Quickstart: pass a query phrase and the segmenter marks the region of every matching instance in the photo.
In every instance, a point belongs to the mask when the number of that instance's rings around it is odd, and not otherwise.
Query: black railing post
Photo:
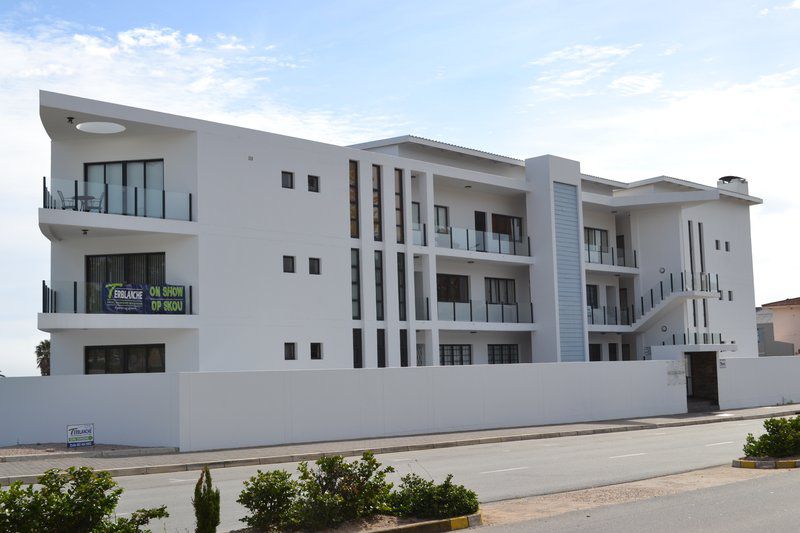
[[[192,197],[192,193],[189,193],[188,208],[189,217],[189,221],[193,221],[193,216]]]
[[[77,293],[78,292],[77,285],[77,281],[73,281],[73,313],[77,313],[77,300],[78,302]]]
[[[602,309],[603,313],[603,324],[606,325],[607,325],[607,316],[606,306],[604,305]]]
[[[47,199],[47,195],[46,178],[47,177],[43,176],[43,187],[42,191],[43,195],[43,208],[47,208],[49,207]]]
[[[107,214],[108,213],[109,195],[109,190],[108,183],[104,183],[104,192],[103,196],[104,200],[104,206],[99,206],[98,209],[103,211],[103,212]]]
[[[193,292],[191,284],[189,287],[189,315],[193,314]]]
[[[162,189],[162,217],[160,218],[165,219],[166,217],[166,208],[165,210],[166,204],[166,191]]]
[[[134,187],[134,216],[138,216],[138,187]]]
[[[634,255],[634,267],[637,268],[638,268],[638,260],[637,251],[635,250],[633,251]]]
[[[465,229],[466,235],[466,250],[468,251],[470,250],[469,241],[469,229]]]
[[[42,313],[48,313],[48,301],[47,288],[45,280],[42,280]]]
[[[450,247],[452,250],[453,246],[453,236],[452,227],[448,228],[448,230],[450,243]]]
[[[719,290],[719,276],[720,275],[716,274],[716,290]]]
[[[470,317],[470,322],[473,322],[473,301],[471,300],[469,301]]]
[[[516,315],[516,322],[518,323],[520,322],[519,307],[518,303],[516,302],[515,301]]]
[[[501,323],[505,323],[504,310],[505,305],[501,303]]]
[[[674,346],[676,343],[676,337],[674,333],[672,335],[672,342]]]
[[[664,293],[663,280],[661,280],[660,283],[660,295],[662,302],[664,298]]]
[[[651,309],[654,308],[654,292],[652,288],[651,287],[650,291]]]
[[[533,310],[533,306],[531,301],[530,304],[530,323],[533,323],[534,321]]]
[[[685,287],[685,274],[682,270],[681,275],[681,292],[685,292],[686,288]]]
[[[615,251],[615,250],[612,246],[611,251],[611,262],[612,266],[616,266]]]
[[[530,257],[532,253],[531,246],[530,236],[528,236],[527,239],[528,254],[526,254]]]
[[[74,206],[73,210],[77,211],[78,209],[78,181],[74,179]]]
[[[670,274],[670,293],[674,292],[674,276],[672,272]]]
[[[429,297],[426,297],[426,320],[430,320],[430,314]]]
[[[640,296],[641,310],[641,316],[645,315],[644,314],[644,297],[642,296]]]
[[[513,255],[517,255],[516,252],[516,239],[514,239],[512,245]]]

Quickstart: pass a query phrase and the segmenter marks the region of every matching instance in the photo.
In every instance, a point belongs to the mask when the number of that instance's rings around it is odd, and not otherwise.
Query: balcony
[[[64,210],[87,213],[98,213],[186,221],[193,221],[191,193],[170,192],[165,190],[131,186],[125,186],[75,180],[51,179],[49,189],[45,178],[43,182],[43,209]]]
[[[42,281],[42,313],[108,314],[193,315],[193,287],[181,285],[157,285],[87,282],[69,281],[52,281],[49,286],[46,281]]]
[[[516,240],[506,234],[470,229],[451,227],[436,230],[435,243],[437,247],[459,250],[521,256],[530,256],[530,237],[524,240]]]
[[[426,224],[416,223],[412,223],[412,241],[414,245],[421,246],[427,246]]]
[[[638,255],[636,250],[631,251],[633,252],[629,256],[624,248],[612,248],[603,247],[586,243],[584,246],[584,259],[585,263],[590,264],[634,268],[638,268]]]
[[[533,315],[532,302],[511,304],[489,303],[483,301],[471,300],[464,302],[445,302],[441,301],[437,303],[437,319],[441,321],[470,322],[499,323],[521,323],[528,324],[533,323]]]

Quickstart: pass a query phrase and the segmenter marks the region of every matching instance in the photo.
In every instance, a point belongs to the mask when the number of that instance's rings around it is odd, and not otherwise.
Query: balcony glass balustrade
[[[43,207],[47,209],[69,210],[87,212],[114,214],[188,221],[192,221],[192,194],[140,187],[116,185],[76,180],[51,179],[49,188],[45,179],[43,183]]]
[[[436,231],[435,236],[435,243],[437,247],[449,248],[459,250],[473,251],[511,255],[530,256],[530,237],[523,240],[517,240],[506,234],[462,228],[449,227]]]
[[[437,318],[441,321],[474,322],[501,323],[533,323],[533,318],[532,306],[531,302],[510,304],[488,303],[484,301],[471,300],[466,302],[445,302],[441,301],[437,303]]]

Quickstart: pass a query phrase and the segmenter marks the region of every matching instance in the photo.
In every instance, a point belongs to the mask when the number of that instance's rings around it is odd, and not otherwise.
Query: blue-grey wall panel
[[[580,235],[577,190],[577,186],[555,182],[553,186],[558,300],[561,361],[586,361],[585,353],[581,275]]]

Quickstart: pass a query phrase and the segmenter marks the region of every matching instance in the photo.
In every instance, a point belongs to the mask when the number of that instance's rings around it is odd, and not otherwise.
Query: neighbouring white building
[[[791,298],[783,300],[764,304],[756,309],[756,314],[758,338],[758,348],[760,356],[776,356],[800,354],[800,298]]]
[[[757,357],[749,207],[762,201],[749,195],[746,180],[727,176],[711,187],[664,176],[627,183],[585,174],[579,162],[548,155],[519,160],[410,135],[343,147],[43,91],[40,96],[40,116],[52,143],[51,179],[45,178],[38,226],[51,243],[51,279],[43,283],[39,329],[51,333],[52,374],[281,370],[688,358],[688,377],[716,370],[716,357]]]

